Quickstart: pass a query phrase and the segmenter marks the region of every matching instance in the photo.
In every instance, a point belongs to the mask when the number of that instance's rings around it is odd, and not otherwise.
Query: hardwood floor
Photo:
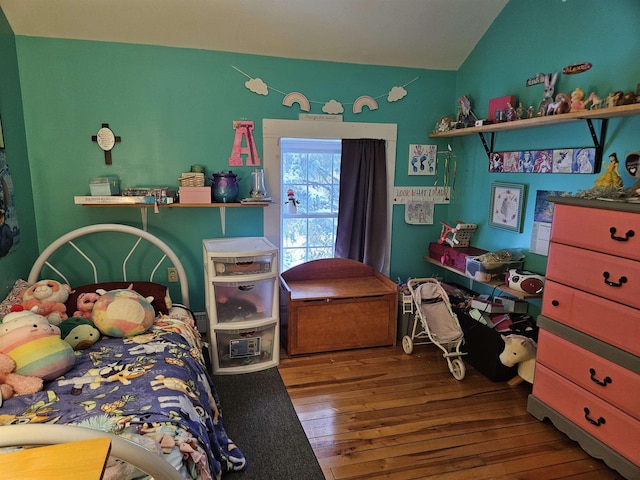
[[[461,382],[453,379],[439,349],[432,345],[416,346],[412,355],[406,355],[400,346],[346,351],[289,358],[283,354],[279,370],[302,424],[327,480],[377,479],[404,480],[414,479],[495,480],[531,479],[536,480],[566,479],[603,480],[623,478],[600,461],[592,458],[548,422],[540,422],[526,412],[527,397],[532,387],[526,382],[514,387],[490,381],[467,364],[467,374]]]

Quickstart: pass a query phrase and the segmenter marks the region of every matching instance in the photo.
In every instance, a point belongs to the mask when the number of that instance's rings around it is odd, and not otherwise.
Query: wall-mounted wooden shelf
[[[432,133],[428,135],[431,138],[444,138],[462,136],[484,133],[490,133],[523,129],[540,127],[586,120],[600,120],[612,118],[640,115],[640,104],[633,104],[616,107],[570,112],[565,114],[545,116],[499,123],[477,127],[471,127],[452,130],[446,132]]]
[[[464,273],[451,267],[442,264],[436,260],[428,256],[424,256],[423,259],[429,263],[456,274],[465,278],[469,281],[469,289],[473,289],[473,281],[490,287],[520,299],[535,298],[540,298],[541,294],[530,294],[508,288],[505,284],[504,280],[496,279],[486,282],[476,280],[466,276]]]
[[[494,149],[495,133],[569,123],[574,122],[585,121],[588,127],[596,150],[595,159],[595,172],[599,171],[602,161],[603,152],[609,118],[626,117],[640,115],[640,103],[615,107],[580,111],[563,114],[538,117],[475,127],[462,128],[443,132],[429,134],[429,138],[446,138],[478,134],[489,159]],[[599,135],[597,134],[592,121],[597,119],[601,122]],[[484,135],[490,135],[489,139]]]
[[[98,207],[102,208],[106,207],[113,208],[139,208],[141,213],[142,223],[143,230],[147,231],[148,208],[158,208],[162,209],[167,208],[218,208],[220,212],[221,227],[223,236],[225,235],[226,225],[226,208],[255,207],[265,207],[271,204],[267,202],[263,203],[222,203],[200,204],[187,204],[183,203],[165,204],[80,204],[85,207]]]

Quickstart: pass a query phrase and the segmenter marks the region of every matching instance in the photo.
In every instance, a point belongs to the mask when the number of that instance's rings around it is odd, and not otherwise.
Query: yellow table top
[[[111,446],[110,438],[98,438],[94,439],[53,445],[0,453],[0,470],[3,478],[9,478],[13,480],[58,480],[68,478],[76,480],[98,480],[102,477]]]

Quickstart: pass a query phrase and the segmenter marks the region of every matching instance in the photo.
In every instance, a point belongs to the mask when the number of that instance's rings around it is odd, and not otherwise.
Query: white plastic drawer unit
[[[214,299],[213,320],[218,323],[254,321],[269,318],[277,314],[277,305],[273,305],[277,299],[275,293],[277,277],[273,275],[267,278],[249,279],[245,281],[230,282],[214,281],[207,287],[210,291],[209,297]]]
[[[273,244],[263,237],[241,237],[226,239],[203,239],[203,257],[209,277],[230,277],[248,275],[268,274],[277,272],[277,249]]]
[[[217,374],[247,372],[259,370],[278,364],[279,358],[279,338],[277,326],[279,320],[266,320],[255,325],[238,328],[229,328],[218,325],[214,330],[214,335],[212,357],[213,372]]]

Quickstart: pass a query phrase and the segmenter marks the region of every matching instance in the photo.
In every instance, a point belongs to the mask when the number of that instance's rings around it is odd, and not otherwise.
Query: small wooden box
[[[491,99],[489,101],[489,108],[487,118],[490,121],[496,123],[496,109],[504,109],[508,108],[509,103],[513,108],[516,108],[517,96],[510,95]]]
[[[211,191],[211,186],[205,186],[203,187],[179,187],[179,202],[183,204],[212,204]]]

